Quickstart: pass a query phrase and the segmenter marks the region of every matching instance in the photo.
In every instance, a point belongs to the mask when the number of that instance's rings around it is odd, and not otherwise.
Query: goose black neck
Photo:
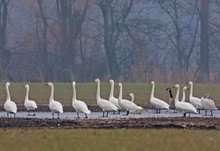
[[[172,90],[170,88],[168,89],[167,89],[169,93],[171,99],[172,98],[173,98]]]

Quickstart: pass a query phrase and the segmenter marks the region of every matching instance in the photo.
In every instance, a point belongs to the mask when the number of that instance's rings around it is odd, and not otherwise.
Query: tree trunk
[[[198,82],[207,82],[209,79],[209,0],[201,0],[201,36],[200,53],[200,58],[199,69]]]

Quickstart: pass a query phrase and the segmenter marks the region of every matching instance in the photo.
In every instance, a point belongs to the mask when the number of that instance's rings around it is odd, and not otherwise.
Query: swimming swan
[[[54,100],[54,86],[52,82],[49,82],[48,84],[51,88],[51,92],[49,100],[49,109],[51,110],[53,118],[54,120],[54,113],[57,113],[57,118],[59,118],[59,114],[62,113],[63,113],[63,107],[61,103],[57,101]]]
[[[91,112],[88,108],[87,106],[83,101],[79,100],[76,99],[76,82],[72,82],[73,91],[72,104],[73,108],[74,108],[77,114],[78,119],[79,117],[79,113],[82,112],[80,113],[85,113],[85,118],[88,118],[87,115],[88,114],[92,113]]]
[[[28,116],[30,116],[30,111],[33,111],[33,113],[34,111],[33,116],[35,116],[35,109],[37,109],[37,106],[35,101],[31,100],[29,100],[29,86],[27,83],[25,86],[26,90],[26,94],[24,102],[24,105],[28,112]]]
[[[125,115],[129,115],[129,112],[132,111],[139,110],[143,110],[143,108],[139,106],[138,106],[134,103],[128,100],[124,99],[122,99],[122,83],[118,83],[119,89],[119,95],[118,102],[122,109],[123,109],[127,111],[127,114]]]
[[[205,117],[207,114],[207,110],[210,110],[211,113],[210,116],[213,116],[212,110],[217,110],[216,105],[215,107],[215,102],[211,99],[209,94],[204,95],[201,99],[201,104],[204,109],[205,109]]]
[[[193,83],[194,82],[190,81],[188,83],[190,86],[189,101],[193,106],[197,108],[200,113],[200,109],[202,109],[201,100],[200,98],[194,97],[193,96]]]
[[[105,110],[107,113],[106,117],[108,117],[108,112],[111,111],[116,111],[117,113],[118,109],[114,104],[113,104],[107,100],[101,98],[100,95],[100,80],[98,79],[93,80],[97,83],[97,91],[96,96],[97,104],[103,111],[103,117],[105,117]]]
[[[169,105],[165,102],[164,101],[154,97],[155,83],[154,81],[151,81],[152,88],[151,92],[150,101],[151,105],[153,105],[156,109],[156,113],[160,113],[160,110],[163,109],[169,109]]]
[[[183,113],[183,117],[187,116],[186,115],[186,113],[198,113],[196,109],[191,103],[187,102],[180,102],[179,99],[179,91],[180,87],[179,89],[179,84],[175,84],[174,87],[177,88],[175,99],[175,108],[180,111],[181,111],[185,112]]]
[[[4,104],[4,108],[7,113],[7,117],[9,117],[9,114],[14,114],[14,118],[15,116],[15,115],[17,112],[17,107],[15,103],[16,102],[11,101],[11,99],[9,89],[10,83],[8,82],[6,82],[6,88],[7,96],[6,100]]]

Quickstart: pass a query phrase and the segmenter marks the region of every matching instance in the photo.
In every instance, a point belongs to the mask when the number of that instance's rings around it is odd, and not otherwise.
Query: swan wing
[[[17,113],[17,104],[16,106],[15,102],[11,101],[6,101],[4,104],[4,109],[8,112]]]
[[[74,110],[75,108],[76,112],[84,112],[82,113],[90,114],[91,112],[88,108],[85,102],[84,102],[80,100],[77,100],[73,101],[73,105],[72,103]]]
[[[118,109],[115,105],[108,101],[104,99],[101,99],[101,98],[97,100],[97,103],[100,108],[102,108],[102,110],[107,111],[117,111]]]
[[[196,97],[192,97],[192,99],[191,97],[189,101],[194,107],[198,108],[202,108],[201,101],[202,100]]]
[[[128,110],[135,110],[140,109],[136,104],[128,100],[124,99],[123,98],[120,102],[119,100],[119,104],[123,109]]]
[[[205,109],[217,109],[213,100],[206,98],[202,98],[201,101],[202,107]]]
[[[151,98],[150,101],[151,105],[152,105],[157,108],[162,109],[169,109],[169,105],[165,102],[164,101],[157,98]]]
[[[63,107],[61,103],[57,101],[54,100],[49,103],[49,107],[52,112],[56,112],[63,113]]]
[[[35,110],[37,107],[36,102],[32,100],[25,100],[24,105],[27,110]]]
[[[109,103],[110,102],[115,105],[118,109],[122,109],[121,108],[118,102],[118,99],[114,97],[110,97],[109,99]]]
[[[187,102],[180,102],[176,103],[176,106],[175,106],[177,110],[183,111],[186,112],[191,112],[198,113],[195,107],[191,104]]]

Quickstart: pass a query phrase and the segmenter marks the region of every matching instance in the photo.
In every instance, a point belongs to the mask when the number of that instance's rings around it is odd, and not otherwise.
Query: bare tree
[[[8,8],[8,1],[6,0],[0,0],[0,77],[2,80],[6,80],[7,78],[7,72],[6,74],[8,63],[9,63],[10,55],[11,54],[9,50],[6,47],[6,36],[7,24]]]

